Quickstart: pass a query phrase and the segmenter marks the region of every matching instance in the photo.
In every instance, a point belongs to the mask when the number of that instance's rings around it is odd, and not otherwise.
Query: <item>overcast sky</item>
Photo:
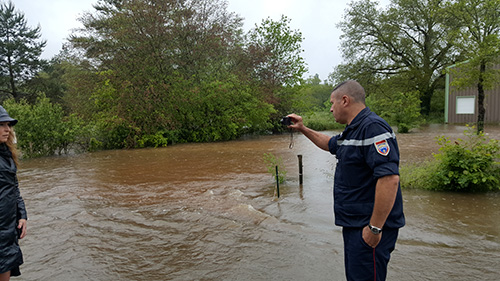
[[[237,13],[244,18],[244,27],[247,31],[256,24],[260,24],[262,20],[268,17],[277,21],[283,14],[291,20],[291,28],[300,31],[305,39],[302,44],[304,51],[303,56],[308,66],[309,71],[306,76],[307,77],[319,74],[321,80],[325,80],[332,71],[335,66],[341,63],[341,54],[339,50],[339,37],[341,33],[336,27],[351,0],[228,0],[228,11]],[[42,58],[50,58],[60,52],[62,44],[71,32],[71,29],[82,26],[77,19],[86,11],[93,11],[92,5],[98,0],[13,0],[14,6],[24,14],[29,26],[35,26],[40,24],[43,39],[47,40],[47,45],[43,54]],[[381,3],[386,3],[390,0],[382,0]],[[4,4],[7,0],[0,0]]]

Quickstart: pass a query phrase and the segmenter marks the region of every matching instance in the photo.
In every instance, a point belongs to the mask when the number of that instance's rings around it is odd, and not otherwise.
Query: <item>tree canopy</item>
[[[18,101],[21,96],[18,86],[34,76],[40,69],[43,63],[39,58],[47,42],[41,39],[41,30],[40,26],[33,28],[29,27],[23,13],[16,10],[12,2],[0,3],[0,90],[2,94],[13,97]]]
[[[270,118],[274,112],[288,111],[290,107],[274,101],[279,100],[286,94],[295,93],[291,88],[298,83],[305,70],[304,62],[300,55],[301,33],[289,29],[289,21],[285,16],[278,22],[267,19],[246,37],[242,29],[242,19],[237,15],[227,11],[227,3],[221,0],[215,1],[204,0],[164,1],[125,0],[121,1],[101,0],[95,5],[96,13],[87,13],[81,18],[84,28],[71,36],[71,51],[84,53],[83,60],[79,62],[84,70],[71,77],[69,90],[65,99],[71,110],[90,120],[108,121],[105,130],[119,135],[116,139],[125,139],[124,146],[129,147],[137,146],[140,139],[162,132],[163,137],[177,141],[212,141],[233,139],[244,133],[269,129],[274,125]],[[92,100],[91,104],[81,105],[83,100]],[[124,144],[113,142],[117,147]],[[90,86],[87,81],[95,81]]]
[[[377,2],[369,0],[361,0],[352,2],[347,10],[343,20],[339,25],[343,32],[341,38],[342,54],[347,63],[337,66],[333,79],[355,78],[368,85],[383,79],[391,78],[397,88],[407,91],[418,91],[420,94],[422,113],[429,115],[432,97],[443,76],[443,69],[456,61],[459,56],[455,43],[456,35],[453,31],[458,25],[445,11],[445,2],[441,0],[394,0],[384,9],[378,8]]]

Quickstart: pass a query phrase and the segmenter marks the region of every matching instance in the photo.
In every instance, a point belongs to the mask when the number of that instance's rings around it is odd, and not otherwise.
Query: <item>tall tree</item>
[[[278,22],[269,18],[265,19],[247,34],[247,47],[250,54],[257,60],[253,63],[252,76],[259,85],[260,91],[269,103],[277,107],[279,114],[286,114],[293,106],[293,96],[298,88],[292,89],[293,86],[300,84],[303,75],[307,70],[306,64],[301,55],[303,51],[301,44],[303,40],[302,33],[298,30],[293,30],[290,26],[291,20],[285,16],[283,14]]]
[[[154,0],[150,1],[140,0],[99,0],[95,6],[96,14],[88,13],[81,19],[84,26],[80,33],[71,35],[73,46],[84,50],[87,57],[92,59],[100,66],[106,68],[113,68],[130,77],[134,76],[140,79],[147,76],[167,82],[171,74],[178,74],[185,78],[201,75],[206,75],[210,67],[209,76],[220,71],[219,67],[230,65],[223,61],[240,39],[242,23],[242,19],[232,13],[227,12],[227,3],[223,0],[212,1],[206,0]],[[142,67],[141,72],[137,73],[137,67]]]
[[[339,66],[334,76],[344,78],[378,79],[398,75],[404,78],[405,84],[401,90],[412,91],[416,90],[420,93],[421,105],[421,112],[427,116],[430,111],[431,99],[439,82],[443,77],[443,68],[455,62],[457,53],[453,43],[455,33],[451,32],[456,25],[445,13],[445,2],[441,0],[392,0],[389,6],[385,9],[378,9],[377,2],[369,0],[360,0],[351,3],[339,26],[342,30],[341,43],[343,56],[347,63]]]
[[[307,70],[304,60],[301,56],[302,51],[301,43],[303,40],[301,32],[297,30],[292,30],[290,26],[291,20],[285,16],[283,14],[278,22],[268,18],[263,20],[260,24],[250,31],[248,35],[250,48],[258,49],[268,57],[256,66],[255,73],[260,81],[279,86],[291,86],[301,81],[303,75]]]
[[[22,12],[16,11],[12,2],[1,4],[0,9],[0,78],[2,83],[0,86],[0,92],[13,96],[17,101],[20,97],[20,93],[18,89],[19,84],[34,76],[40,68],[42,64],[40,56],[47,42],[41,39],[40,26],[33,28],[29,28]]]
[[[458,1],[453,1],[448,10],[450,15],[458,20],[463,28],[455,30],[461,39],[458,45],[468,60],[468,64],[462,64],[456,73],[459,78],[455,80],[458,86],[466,87],[472,85],[476,85],[478,94],[477,103],[478,107],[477,130],[478,134],[484,130],[485,109],[484,105],[485,95],[485,90],[492,88],[500,79],[499,70],[495,68],[500,61],[500,0],[462,0]]]
[[[94,103],[97,114],[90,115],[88,109],[81,107],[88,118],[97,117],[101,120],[108,120],[116,124],[120,134],[125,131],[126,146],[136,146],[137,139],[146,135],[154,135],[159,132],[175,133],[182,141],[206,141],[235,138],[246,128],[254,128],[265,123],[272,109],[256,97],[251,96],[252,92],[246,83],[241,83],[233,72],[238,66],[238,54],[242,54],[242,18],[227,11],[227,2],[222,0],[101,0],[95,5],[96,13],[87,13],[82,19],[84,28],[70,38],[73,48],[81,51],[96,70],[91,76],[97,74],[94,87],[86,87],[83,79],[73,78],[77,87],[70,90],[70,94],[76,96],[84,92]]]

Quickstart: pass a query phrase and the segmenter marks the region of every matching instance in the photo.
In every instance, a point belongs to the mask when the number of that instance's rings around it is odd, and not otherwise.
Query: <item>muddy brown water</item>
[[[25,259],[20,280],[330,280],[344,280],[342,230],[333,224],[332,195],[334,157],[316,148],[303,135],[294,135],[294,149],[288,149],[289,135],[255,137],[236,141],[205,144],[184,144],[155,149],[107,151],[70,156],[45,158],[23,161],[19,173],[21,188],[29,213],[29,234],[21,243]],[[388,280],[500,280],[500,193],[466,194],[403,190],[407,224],[402,230],[389,267]],[[425,128],[413,133],[398,136],[402,163],[422,161],[438,150],[434,137],[444,134],[453,138],[460,137],[465,127],[440,125]],[[280,186],[281,197],[276,199],[274,179],[267,173],[262,157],[265,152],[283,157],[287,171],[287,182]],[[299,186],[297,157],[303,154],[304,184]],[[486,127],[489,136],[500,140],[500,127]],[[338,132],[324,132],[332,135]]]

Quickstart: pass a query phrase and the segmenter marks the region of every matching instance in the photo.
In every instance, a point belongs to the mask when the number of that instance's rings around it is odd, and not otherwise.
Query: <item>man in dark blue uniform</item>
[[[350,80],[340,84],[334,88],[330,100],[332,105],[330,110],[338,123],[347,124],[345,130],[339,135],[331,137],[311,129],[305,126],[300,116],[293,114],[289,115],[294,124],[289,126],[301,132],[320,148],[336,155],[337,161],[334,182],[334,202],[335,224],[343,227],[345,267],[347,280],[385,280],[390,256],[395,247],[399,229],[405,225],[399,179],[399,150],[395,135],[388,123],[373,112],[365,105],[365,92],[362,86],[356,81]]]

